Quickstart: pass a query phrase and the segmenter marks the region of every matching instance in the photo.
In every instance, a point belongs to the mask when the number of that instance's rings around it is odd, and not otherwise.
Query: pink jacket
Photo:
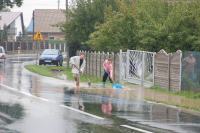
[[[113,71],[113,67],[112,63],[109,63],[107,59],[103,62],[103,67],[106,72],[110,74],[109,75],[112,79]]]

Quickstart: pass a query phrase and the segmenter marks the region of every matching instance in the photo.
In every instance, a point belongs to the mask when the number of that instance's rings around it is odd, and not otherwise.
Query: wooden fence
[[[172,91],[180,91],[181,89],[181,63],[182,53],[181,51],[177,51],[177,52],[172,54],[172,53],[169,54],[164,51],[164,50],[162,50],[155,54],[153,61],[154,60],[154,85],[157,85],[163,88],[165,88]],[[101,78],[103,74],[104,70],[102,65],[104,60],[107,58],[111,58],[113,61],[114,70],[114,74],[113,76],[115,81],[120,81],[120,74],[122,70],[120,70],[120,57],[119,53],[116,54],[114,53],[94,52],[82,51],[77,51],[77,55],[79,55],[79,52],[83,52],[85,54],[86,60],[86,69],[85,73],[94,76],[99,77]]]
[[[164,50],[160,50],[155,56],[155,61],[154,65],[155,69],[154,80],[154,84],[172,91],[180,91],[181,89],[181,64],[182,52],[179,50],[175,53],[172,54],[172,53],[167,54]]]
[[[80,52],[83,52],[85,54],[86,60],[86,68],[85,73],[89,75],[94,76],[101,78],[104,72],[103,65],[104,60],[107,58],[111,58],[113,62],[113,77],[115,81],[119,81],[120,77],[119,64],[119,53],[116,54],[112,52],[112,53],[97,52],[81,51],[77,51],[77,55],[79,55]]]

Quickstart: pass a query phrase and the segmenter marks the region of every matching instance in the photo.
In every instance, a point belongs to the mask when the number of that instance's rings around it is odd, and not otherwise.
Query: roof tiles
[[[55,25],[57,25],[65,22],[65,18],[66,19],[64,10],[52,9],[36,9],[34,12],[34,20],[35,18],[34,23],[35,21],[34,26],[34,31],[36,32],[40,31],[41,32],[53,32],[51,33],[61,32],[58,26]]]

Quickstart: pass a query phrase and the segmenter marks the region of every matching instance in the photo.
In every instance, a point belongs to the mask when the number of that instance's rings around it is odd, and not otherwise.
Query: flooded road
[[[115,97],[112,95],[123,93],[128,97],[130,97],[130,91],[106,91],[105,95],[91,94],[84,93],[78,94],[74,94],[71,90],[74,86],[73,81],[61,80],[40,76],[24,69],[24,65],[30,63],[35,63],[32,57],[23,57],[14,57],[7,59],[6,64],[0,64],[0,81],[1,79],[0,88],[0,133],[69,133],[129,133],[136,132],[149,133],[154,132],[169,133],[173,132],[184,133],[200,133],[200,115],[185,112],[180,109],[159,104],[152,103],[141,100],[125,99],[120,97]],[[81,84],[84,88],[87,84]]]

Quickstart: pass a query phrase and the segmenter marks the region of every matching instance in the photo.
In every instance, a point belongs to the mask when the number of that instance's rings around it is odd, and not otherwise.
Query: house
[[[0,38],[2,40],[4,39],[6,41],[16,41],[16,36],[20,34],[24,34],[24,25],[23,16],[22,12],[0,12],[0,29],[1,37],[4,36],[1,34],[5,34],[6,36],[5,38]]]
[[[53,9],[36,9],[33,11],[33,15],[32,24],[29,24],[33,26],[33,33],[40,32],[41,32],[42,35],[44,40],[61,40],[61,41],[65,39],[65,37],[64,33],[60,30],[59,25],[64,23],[66,19],[65,12],[65,10]]]

